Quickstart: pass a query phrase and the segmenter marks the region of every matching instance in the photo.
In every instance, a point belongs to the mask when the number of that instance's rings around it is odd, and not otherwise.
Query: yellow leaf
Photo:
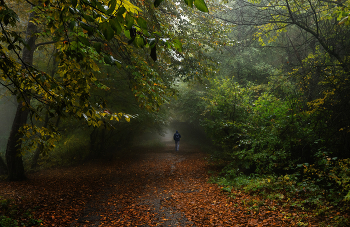
[[[95,71],[99,71],[99,68],[93,61],[90,65],[91,68]]]
[[[123,5],[127,11],[132,13],[137,14],[138,12],[142,12],[142,10],[128,1],[126,0],[118,0],[117,3],[118,6]],[[114,14],[116,14],[117,10],[115,10],[113,13]],[[118,7],[116,7],[116,9],[120,8]]]

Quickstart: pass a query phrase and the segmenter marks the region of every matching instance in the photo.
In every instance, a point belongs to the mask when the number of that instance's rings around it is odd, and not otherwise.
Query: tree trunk
[[[23,163],[22,156],[20,152],[20,149],[22,145],[22,141],[20,139],[22,138],[22,134],[18,133],[19,129],[26,123],[28,116],[29,112],[28,108],[22,110],[23,107],[22,102],[18,103],[16,112],[13,124],[11,130],[7,145],[6,154],[6,159],[8,171],[8,181],[17,181],[26,179]],[[35,48],[36,36],[34,35],[37,31],[37,25],[31,22],[35,16],[35,12],[31,12],[29,17],[28,22],[26,33],[26,42],[28,46],[23,48],[22,61],[26,64],[22,64],[22,69],[26,69],[26,65],[33,65],[33,56]],[[29,104],[30,100],[26,95],[24,91],[22,94],[25,102]]]
[[[98,146],[98,139],[99,131],[98,133],[99,129],[98,128],[94,128],[90,135],[90,147],[92,155],[90,156],[95,156],[97,152],[99,147]]]
[[[7,167],[1,156],[0,157],[0,175],[4,175],[7,174]]]
[[[22,111],[22,105],[18,104],[16,113],[13,125],[10,134],[7,145],[6,155],[6,159],[8,171],[8,181],[17,181],[26,179],[24,172],[24,168],[21,154],[19,149],[21,148],[22,143],[21,139],[22,135],[18,132],[21,127],[26,123],[29,112],[28,108]]]

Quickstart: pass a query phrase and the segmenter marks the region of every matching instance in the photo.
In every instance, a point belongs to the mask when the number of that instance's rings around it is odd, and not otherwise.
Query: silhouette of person
[[[179,134],[177,130],[176,131],[176,132],[173,137],[175,141],[175,150],[178,151],[179,151],[179,146],[181,135]]]

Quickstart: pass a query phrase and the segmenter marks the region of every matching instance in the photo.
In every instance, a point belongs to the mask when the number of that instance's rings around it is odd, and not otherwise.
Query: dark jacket
[[[180,141],[181,136],[178,132],[177,130],[173,137],[175,141]]]

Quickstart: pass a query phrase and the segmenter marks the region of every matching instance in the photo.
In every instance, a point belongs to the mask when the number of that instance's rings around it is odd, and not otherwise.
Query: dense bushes
[[[317,125],[324,123],[326,119],[322,122],[318,121],[319,111],[313,111],[299,88],[283,76],[275,76],[270,78],[270,82],[265,85],[259,85],[249,84],[244,87],[230,79],[216,79],[211,82],[211,88],[203,99],[207,106],[202,124],[215,143],[221,147],[221,151],[217,153],[215,157],[225,162],[225,166],[222,172],[223,176],[218,182],[224,184],[228,181],[235,185],[236,179],[243,176],[242,173],[253,176],[259,176],[260,181],[264,181],[270,177],[277,178],[281,176],[291,176],[296,179],[294,184],[303,187],[316,187],[321,191],[325,190],[330,197],[349,200],[349,184],[350,180],[349,159],[337,157],[337,153],[331,145],[336,138],[323,138],[328,133],[323,133]]]
[[[17,205],[16,204],[14,200],[6,199],[0,197],[0,208],[2,212],[0,215],[0,226],[7,227],[29,226],[41,226],[42,221],[39,219],[34,219],[32,214],[32,210],[30,209],[26,209]]]
[[[297,94],[286,94],[287,91],[280,91],[281,95],[276,94],[272,89],[270,85],[260,86],[256,86],[251,84],[243,88],[237,83],[227,79],[225,80],[214,80],[210,91],[205,99],[208,105],[204,124],[214,141],[222,147],[226,156],[229,156],[238,168],[259,173],[269,173],[285,171],[289,169],[291,164],[300,162],[303,157],[297,157],[293,158],[293,148],[298,145],[300,138],[307,138],[311,131],[304,127],[304,130],[300,130],[307,120],[307,116],[294,109],[297,99]]]

